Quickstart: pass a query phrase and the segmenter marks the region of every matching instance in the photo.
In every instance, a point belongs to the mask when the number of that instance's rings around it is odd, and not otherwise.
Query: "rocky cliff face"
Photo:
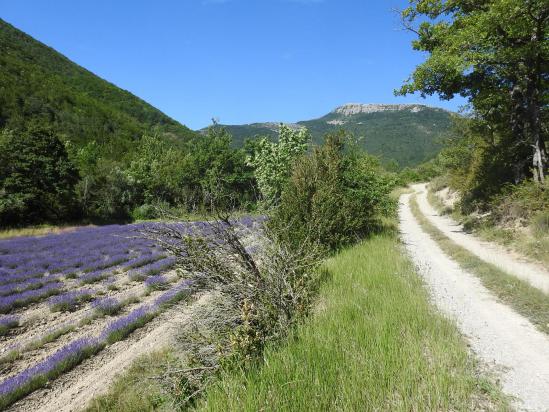
[[[345,116],[350,116],[358,114],[366,114],[382,112],[407,111],[414,113],[420,112],[428,108],[426,105],[412,104],[364,104],[350,103],[339,107],[332,111],[332,113],[339,114]]]

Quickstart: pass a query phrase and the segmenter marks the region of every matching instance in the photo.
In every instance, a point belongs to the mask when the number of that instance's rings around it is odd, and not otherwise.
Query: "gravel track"
[[[468,341],[473,352],[486,367],[497,372],[503,391],[507,394],[515,398],[514,404],[517,410],[536,411],[549,411],[549,338],[537,330],[533,324],[507,306],[499,302],[481,283],[477,277],[462,270],[458,264],[446,256],[434,241],[423,231],[411,212],[409,203],[411,194],[401,196],[399,211],[401,236],[408,252],[416,264],[430,291],[433,301],[440,310],[456,322],[460,330]]]
[[[417,199],[418,205],[423,215],[435,226],[454,242],[485,261],[516,277],[526,281],[531,285],[549,294],[549,271],[541,265],[530,262],[525,258],[498,245],[493,243],[481,240],[474,236],[463,231],[463,227],[448,216],[441,216],[437,212],[430,204],[427,199],[427,191],[426,184],[418,184],[412,186],[417,195]]]

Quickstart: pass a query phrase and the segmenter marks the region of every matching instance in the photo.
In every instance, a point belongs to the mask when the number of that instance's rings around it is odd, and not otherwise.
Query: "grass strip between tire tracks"
[[[486,262],[457,244],[449,238],[426,218],[421,211],[414,195],[410,199],[410,206],[413,214],[423,230],[435,240],[444,253],[454,260],[465,270],[479,277],[483,285],[493,293],[502,301],[527,318],[543,332],[549,335],[549,296],[525,281],[513,276]]]

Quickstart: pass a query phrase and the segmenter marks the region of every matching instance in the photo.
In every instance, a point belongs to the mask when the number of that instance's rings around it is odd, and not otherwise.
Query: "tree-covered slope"
[[[102,147],[104,155],[117,160],[132,149],[135,140],[139,139],[144,133],[154,128],[165,138],[173,142],[179,142],[195,135],[192,131],[132,94],[113,85],[74,63],[59,53],[22,32],[0,19],[0,128],[14,128],[25,127],[32,123],[52,127],[62,140],[68,140],[79,146],[95,140]]]
[[[401,167],[417,165],[434,157],[442,147],[441,140],[451,125],[451,113],[439,108],[434,108],[422,105],[377,105],[349,104],[340,107],[318,119],[299,122],[290,126],[295,127],[306,126],[312,134],[315,143],[320,143],[326,133],[340,129],[346,129],[361,138],[361,146],[370,153],[381,157],[385,160],[395,159]],[[245,139],[261,136],[277,137],[277,123],[257,123],[248,125],[236,125],[226,126],[232,135],[236,144],[242,144]]]

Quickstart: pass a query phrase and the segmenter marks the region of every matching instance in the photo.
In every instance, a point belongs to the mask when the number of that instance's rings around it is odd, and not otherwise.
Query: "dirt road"
[[[415,262],[431,293],[433,301],[440,310],[454,320],[470,344],[472,350],[484,366],[494,370],[499,376],[504,392],[516,398],[515,404],[518,410],[537,411],[549,411],[549,337],[536,329],[528,320],[497,300],[481,283],[477,277],[462,270],[457,263],[448,258],[431,238],[423,231],[411,212],[409,203],[411,194],[401,196],[399,212],[401,236],[411,257]]]
[[[511,252],[500,246],[493,243],[484,241],[470,234],[463,231],[463,227],[448,216],[441,216],[437,212],[430,204],[427,199],[427,193],[426,184],[419,184],[411,186],[416,193],[418,205],[423,215],[434,225],[453,241],[485,261],[494,265],[504,271],[530,283],[533,286],[549,294],[549,271],[541,265],[529,262],[517,254]]]

